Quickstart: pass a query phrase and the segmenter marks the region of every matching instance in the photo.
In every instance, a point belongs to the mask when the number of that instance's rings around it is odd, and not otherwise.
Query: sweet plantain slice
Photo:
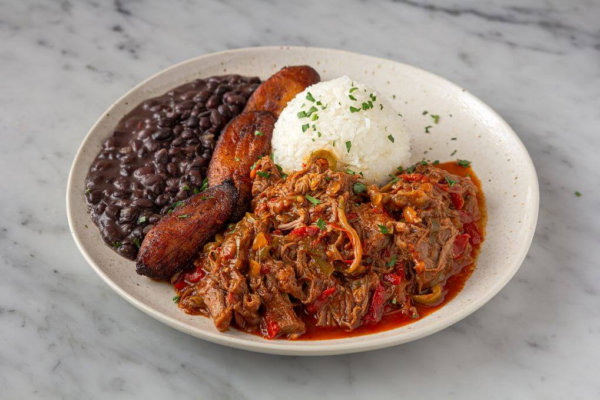
[[[306,66],[293,66],[283,68],[260,85],[250,98],[246,106],[245,111],[269,111],[278,117],[289,101],[308,87],[321,81],[320,76],[312,67]]]
[[[209,187],[219,185],[227,180],[231,180],[238,192],[238,198],[231,217],[231,221],[238,221],[247,212],[252,196],[252,181],[250,177],[250,172],[254,163],[260,158],[270,153],[272,135],[276,119],[271,112],[245,112],[232,120],[224,129],[218,141],[208,169],[208,179]]]
[[[146,235],[137,257],[137,273],[153,278],[167,280],[185,267],[198,252],[224,225],[229,219],[237,200],[237,191],[230,181],[220,185],[212,187],[190,198],[167,215]]]

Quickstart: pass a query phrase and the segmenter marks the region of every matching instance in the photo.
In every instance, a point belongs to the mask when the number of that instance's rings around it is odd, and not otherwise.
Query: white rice
[[[362,172],[368,183],[382,184],[389,179],[388,175],[401,165],[406,166],[410,157],[409,136],[399,116],[386,99],[370,88],[344,76],[336,79],[311,86],[291,100],[278,118],[273,135],[272,144],[275,161],[281,166],[286,173],[302,169],[302,164],[307,162],[313,152],[323,149],[332,152],[338,161],[338,170],[350,169],[358,173]],[[317,109],[309,117],[299,116],[302,111],[309,113],[312,106]],[[313,115],[317,115],[318,119],[312,121]],[[368,108],[370,100],[373,108]],[[368,109],[363,109],[363,102]]]

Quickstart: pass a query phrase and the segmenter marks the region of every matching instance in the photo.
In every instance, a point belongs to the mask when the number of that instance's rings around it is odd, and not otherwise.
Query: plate
[[[202,339],[228,346],[259,352],[292,355],[327,355],[366,351],[405,343],[433,334],[461,320],[485,304],[505,286],[518,270],[528,252],[536,226],[539,204],[539,188],[535,168],[525,147],[513,130],[497,113],[466,90],[436,75],[402,63],[338,50],[298,47],[266,47],[241,49],[205,55],[173,66],[142,82],[114,103],[98,120],[86,136],[77,153],[70,172],[67,190],[67,208],[70,230],[79,249],[97,274],[118,294],[145,313],[174,328]],[[410,325],[379,333],[342,339],[313,341],[267,340],[257,336],[233,330],[223,333],[216,330],[211,319],[184,314],[172,301],[174,294],[172,287],[136,274],[134,262],[120,257],[104,244],[88,213],[84,197],[84,183],[87,172],[105,139],[111,136],[118,121],[135,106],[148,98],[163,94],[170,89],[192,80],[214,75],[235,73],[265,79],[285,65],[312,65],[321,74],[322,80],[328,80],[345,74],[372,87],[387,98],[401,115],[411,135],[413,163],[425,158],[443,161],[459,158],[471,160],[482,183],[487,200],[488,213],[487,236],[481,250],[476,269],[460,294],[440,310]],[[429,114],[441,115],[436,125]],[[430,125],[430,134],[425,134],[425,127]]]

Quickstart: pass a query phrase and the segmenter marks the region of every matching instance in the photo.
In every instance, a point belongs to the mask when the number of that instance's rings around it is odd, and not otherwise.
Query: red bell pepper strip
[[[450,193],[450,197],[452,202],[454,206],[457,210],[461,210],[463,207],[465,203],[465,201],[461,194],[457,193]]]
[[[467,224],[473,222],[473,218],[471,214],[465,211],[461,210],[460,209],[459,214],[460,220],[462,224]]]
[[[364,319],[365,324],[374,324],[380,321],[383,316],[385,295],[386,290],[383,284],[380,282],[374,292],[372,297],[370,306],[368,311]]]
[[[316,300],[309,304],[308,304],[306,308],[308,312],[313,314],[317,313],[330,298],[334,295],[337,290],[338,289],[334,286],[324,290],[321,294],[320,294]]]
[[[429,178],[420,173],[415,173],[411,174],[405,174],[401,176],[404,181],[407,182],[420,182],[425,183],[429,182]]]
[[[456,236],[453,246],[454,258],[460,258],[464,253],[469,240],[470,236],[469,234],[464,234]]]
[[[401,283],[402,279],[398,274],[394,273],[388,273],[383,275],[383,280],[393,285],[398,285]]]
[[[473,222],[468,224],[463,225],[463,229],[464,229],[466,233],[470,235],[470,240],[473,245],[476,245],[481,243],[482,242],[482,238],[478,227],[476,223]]]

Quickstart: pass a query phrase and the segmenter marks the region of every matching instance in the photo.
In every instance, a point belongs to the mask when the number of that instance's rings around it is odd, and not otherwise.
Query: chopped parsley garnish
[[[393,257],[387,264],[386,262],[386,266],[389,267],[393,267],[396,263],[397,257]]]
[[[392,178],[390,182],[391,183],[395,183],[399,181],[399,178],[391,174],[387,175],[391,178]]]
[[[429,134],[430,133],[429,129],[433,127],[432,126],[429,126],[425,127],[425,133]]]
[[[188,185],[184,185],[182,188],[183,190],[188,191],[190,190],[190,187]]]
[[[397,304],[397,299],[394,297],[392,300],[392,304],[395,305]]]
[[[452,156],[456,154],[457,150],[454,150],[451,154],[450,156]]]
[[[310,201],[313,205],[317,205],[321,203],[321,201],[307,194],[306,196],[305,194],[305,198]]]
[[[408,174],[412,174],[415,170],[416,169],[416,165],[414,165],[406,169],[406,171]]]
[[[318,106],[322,106],[322,102],[321,101],[317,101],[316,103]]]
[[[306,112],[305,111],[301,111],[297,113],[298,118],[306,118],[308,116]]]
[[[311,124],[305,124],[303,125],[302,126],[302,131],[305,132],[309,129],[310,125]]]
[[[376,101],[376,95],[375,97],[373,93],[372,93],[369,95],[371,100],[374,102]]]
[[[139,224],[144,223],[148,220],[147,219],[146,216],[141,216],[138,220],[138,222]]]
[[[321,218],[320,217],[316,223],[316,225],[322,230],[324,230],[326,228],[326,224],[324,220]]]
[[[208,178],[205,178],[200,188],[198,193],[203,191],[207,189],[208,187]],[[197,194],[195,190],[194,193],[196,193]]]
[[[318,137],[321,137],[322,135],[322,133],[321,132],[317,132]]]
[[[348,96],[351,100],[356,101],[357,99],[352,95],[348,95]]]
[[[117,241],[118,242],[113,242],[113,246],[117,249],[121,247],[122,245],[122,243]]]
[[[362,109],[366,111],[367,110],[373,108],[373,105],[371,101],[367,102],[363,102],[362,105]]]
[[[459,165],[465,168],[468,168],[471,164],[471,162],[467,160],[457,160],[457,165]]]
[[[355,171],[354,171],[350,169],[346,169],[346,173],[348,173],[350,175],[354,175],[356,174]]]
[[[264,136],[264,134],[260,131],[257,130],[254,132],[255,136]]]
[[[349,107],[351,113],[359,112],[360,110],[360,108],[356,108],[352,106],[350,106],[350,109]]]
[[[173,203],[170,207],[168,211],[168,214],[171,214],[175,208],[182,204],[184,202],[180,201],[176,201],[178,202]]]
[[[579,191],[575,191],[575,196],[577,197],[581,197],[582,195]]]
[[[363,192],[367,190],[367,189],[366,185],[360,182],[358,182],[354,184],[353,188],[355,193],[358,194]]]
[[[181,214],[183,215],[179,215],[178,218],[181,219],[185,219],[189,217],[189,215],[185,214]]]
[[[379,229],[382,234],[387,234],[389,233],[389,229],[384,225],[379,224],[377,225]]]
[[[356,87],[352,87],[349,91],[349,93],[351,93],[359,89]]]
[[[235,157],[235,161],[238,162],[242,161],[237,157]]]
[[[431,116],[435,124],[438,124],[439,122],[440,117],[441,116],[432,114]]]
[[[214,196],[204,196],[200,197],[200,200],[205,201],[203,200],[213,199],[216,197]]]
[[[85,191],[86,194],[89,194],[91,192],[91,188],[87,188]]]
[[[258,175],[266,179],[269,179],[271,174],[269,172],[259,171],[258,170],[257,175]]]
[[[404,116],[400,113],[398,113],[398,116],[402,117]]]
[[[346,143],[347,152],[349,153],[351,149],[352,145],[351,141],[346,141],[345,145]]]
[[[428,111],[423,111],[422,115],[427,115],[428,113]]]
[[[312,115],[313,113],[318,111],[318,109],[314,106],[312,106],[308,111],[306,115],[307,117]]]
[[[440,163],[439,160],[435,160],[435,162],[434,160],[432,164],[434,165],[438,165]]]
[[[335,147],[336,143],[335,139],[332,143],[332,146]]]
[[[425,160],[423,160],[419,163],[422,165],[428,165],[428,162]]]
[[[380,104],[380,110],[383,110],[384,106],[383,108],[383,104]]]
[[[313,114],[311,120],[314,121],[315,121],[319,118],[317,114]]]
[[[393,144],[395,141],[394,137],[390,134],[389,136],[388,134],[388,138]]]
[[[455,181],[449,177],[445,177],[445,179],[450,187],[454,186],[456,183],[456,181]]]
[[[135,236],[132,240],[132,241],[137,248],[140,248],[141,246],[140,240],[136,237]]]
[[[315,100],[313,96],[309,91],[306,96],[306,99],[312,102],[315,102]]]
[[[178,303],[180,299],[181,296],[177,295],[178,296],[173,297],[173,299],[172,299],[174,303]]]
[[[401,166],[400,166],[396,168],[400,173],[403,173],[404,172],[404,168]]]

